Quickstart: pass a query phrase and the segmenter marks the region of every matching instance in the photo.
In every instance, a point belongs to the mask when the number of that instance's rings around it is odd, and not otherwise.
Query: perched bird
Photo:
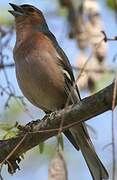
[[[64,52],[59,45],[54,35],[50,31],[47,24],[45,19],[41,11],[35,7],[31,5],[26,4],[18,6],[10,3],[13,9],[8,11],[15,17],[16,31],[16,43],[13,52],[18,83],[24,95],[31,103],[40,108],[46,113],[50,113],[56,110],[64,108],[66,104],[68,97],[70,97],[69,105],[77,103],[81,101],[81,100],[77,86],[75,84],[74,91],[73,88],[75,81],[73,74],[72,69],[67,57]],[[97,155],[95,151],[92,143],[88,134],[85,123],[81,123],[64,132],[64,133],[78,151],[80,149],[85,159],[94,180],[108,179],[108,174],[106,170]]]

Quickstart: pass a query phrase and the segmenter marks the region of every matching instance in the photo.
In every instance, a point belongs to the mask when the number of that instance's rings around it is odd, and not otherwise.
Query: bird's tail
[[[81,151],[85,159],[91,174],[93,178],[93,180],[97,180],[108,179],[108,174],[105,168],[102,163],[98,157],[96,153],[93,145],[88,134],[88,132],[84,123],[77,125],[71,128],[70,127],[70,131],[74,138],[76,143],[75,145],[75,149],[76,148],[76,144],[77,144],[78,148],[77,149],[79,148]],[[70,141],[69,137],[68,138]],[[73,142],[72,143],[73,145]]]

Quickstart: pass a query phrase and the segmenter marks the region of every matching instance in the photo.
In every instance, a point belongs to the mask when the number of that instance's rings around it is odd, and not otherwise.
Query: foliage
[[[116,0],[107,0],[107,3],[108,7],[115,11],[117,11],[117,9]]]

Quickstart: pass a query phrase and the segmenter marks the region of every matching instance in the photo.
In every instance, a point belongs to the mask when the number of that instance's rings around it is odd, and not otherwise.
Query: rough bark
[[[73,123],[78,123],[89,120],[89,119],[94,117],[107,111],[112,109],[113,90],[114,84],[113,82],[112,84],[93,95],[85,98],[78,104],[74,105],[76,106],[71,106],[65,109],[55,112],[50,115],[45,117],[41,120],[32,121],[32,122],[28,124],[21,130],[19,135],[16,137],[6,140],[1,140],[0,143],[0,162],[3,163],[7,163],[9,168],[9,172],[12,173],[18,168],[19,168],[18,164],[20,161],[19,155],[20,156],[25,152],[51,137],[57,135],[61,122],[62,119],[63,121],[63,126],[62,131],[63,131],[71,126],[76,125]],[[117,104],[117,97],[116,100],[115,104]]]

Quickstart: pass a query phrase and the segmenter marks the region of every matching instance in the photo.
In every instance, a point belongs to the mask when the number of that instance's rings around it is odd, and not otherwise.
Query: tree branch
[[[6,64],[1,63],[0,65],[0,69],[9,68],[10,68],[14,67],[14,63]]]
[[[39,120],[33,121],[25,126],[20,132],[20,134],[16,137],[6,140],[1,140],[0,143],[0,161],[3,165],[3,163],[7,163],[9,168],[9,172],[12,173],[19,167],[16,161],[20,162],[20,160],[19,156],[20,156],[25,152],[42,142],[53,136],[57,135],[61,122],[62,118],[64,120],[63,123],[63,127],[62,131],[63,131],[76,124],[76,123],[83,122],[100,114],[112,109],[112,103],[113,91],[114,83],[112,83],[112,84],[95,94],[91,96],[84,98],[80,103],[75,105],[76,106],[71,106],[65,109],[55,112],[48,116],[45,116],[41,121]],[[116,99],[115,104],[117,104],[117,96]]]

